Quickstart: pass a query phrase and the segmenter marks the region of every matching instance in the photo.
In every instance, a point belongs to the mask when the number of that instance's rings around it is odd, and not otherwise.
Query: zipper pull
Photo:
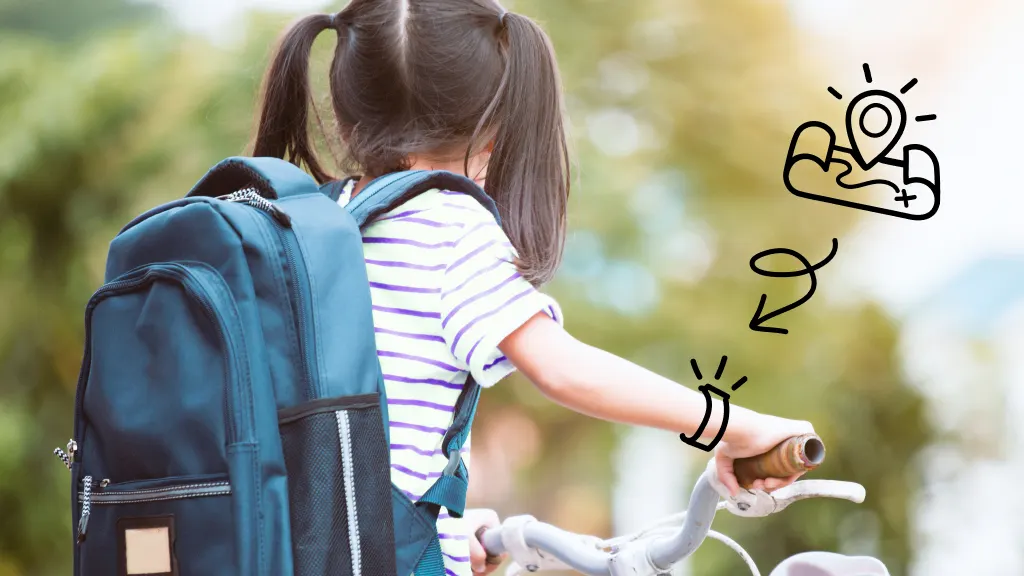
[[[266,212],[274,218],[282,226],[290,228],[292,224],[290,216],[279,207],[265,198],[252,188],[246,188],[226,195],[218,196],[217,199],[230,202],[237,202],[244,203]]]
[[[91,502],[92,480],[92,476],[85,476],[83,480],[83,493],[82,510],[78,528],[78,538],[77,540],[79,544],[85,541],[88,524],[91,511]]]
[[[270,203],[270,213],[283,227],[291,228],[291,224],[292,225],[290,216],[277,206],[277,205]]]
[[[53,454],[59,458],[69,470],[71,470],[77,448],[77,444],[72,438],[67,445],[67,452],[58,447],[54,449]]]
[[[78,544],[85,541],[89,518],[91,513],[91,502],[92,480],[92,476],[85,476],[83,480],[83,495],[82,510],[78,528]]]
[[[70,471],[72,467],[70,458],[66,454],[61,448],[58,447],[54,449],[53,454],[59,458]]]

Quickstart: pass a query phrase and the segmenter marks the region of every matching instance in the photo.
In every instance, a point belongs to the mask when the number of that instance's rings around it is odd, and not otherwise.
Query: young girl
[[[472,197],[445,191],[425,192],[365,228],[364,250],[371,287],[378,353],[389,401],[392,481],[415,501],[443,471],[448,459],[439,449],[461,389],[470,375],[486,389],[518,368],[550,399],[579,412],[608,420],[693,434],[705,414],[704,396],[622,359],[582,343],[563,330],[559,306],[536,289],[556,274],[564,242],[569,177],[559,75],[550,42],[539,26],[525,16],[505,11],[495,0],[353,0],[340,14],[307,16],[286,33],[266,77],[254,155],[286,158],[307,168],[321,183],[332,180],[315,153],[309,133],[312,97],[307,76],[311,46],[320,32],[331,29],[339,39],[330,70],[331,104],[349,165],[363,175],[340,200],[342,204],[375,177],[402,169],[447,170],[473,177],[498,204],[502,226]],[[733,493],[739,489],[732,468],[733,459],[763,453],[787,437],[814,431],[810,424],[763,415],[733,406],[727,429],[715,455],[720,476]],[[437,522],[448,574],[461,576],[484,569],[484,552],[472,535],[478,526],[497,521],[492,512],[478,512],[458,521],[443,512]],[[758,481],[757,487],[770,490],[791,483],[794,479]],[[711,437],[720,427],[720,405],[706,428]]]

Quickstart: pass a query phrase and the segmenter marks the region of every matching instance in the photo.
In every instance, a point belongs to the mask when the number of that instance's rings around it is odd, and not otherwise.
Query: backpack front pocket
[[[81,542],[78,575],[85,576],[96,574],[124,576],[201,576],[231,573],[235,562],[233,542],[224,536],[232,534],[234,529],[231,508],[231,491],[227,475],[206,475],[194,477],[177,477],[92,487],[91,477],[86,478],[77,496],[78,504],[85,512],[85,539]]]
[[[235,302],[223,279],[211,267],[195,263],[165,263],[137,269],[102,287],[92,298],[86,312],[86,348],[76,401],[76,442],[87,473],[106,478],[163,478],[181,474],[226,473],[226,446],[240,441],[252,429],[250,405],[251,388],[248,357]]]
[[[233,469],[226,454],[229,446],[252,435],[251,380],[246,343],[234,297],[218,271],[199,263],[161,263],[138,268],[103,286],[91,300],[86,313],[86,348],[76,402],[76,450],[72,470],[74,525],[80,541],[75,553],[78,574],[176,574],[175,570],[139,573],[142,568],[181,566],[181,574],[236,574],[242,555],[252,539],[238,539],[236,528],[250,528],[235,519],[239,510],[254,510],[249,491],[232,496],[232,488],[243,486],[254,473],[251,467]]]

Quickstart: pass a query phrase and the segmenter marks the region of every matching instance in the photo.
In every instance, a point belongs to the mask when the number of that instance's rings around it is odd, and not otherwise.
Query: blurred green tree
[[[0,146],[0,392],[0,475],[0,507],[6,519],[0,525],[0,572],[1,576],[70,573],[71,532],[68,475],[49,452],[65,443],[71,431],[74,398],[83,341],[82,315],[87,299],[102,280],[105,246],[131,213],[154,201],[146,198],[158,182],[163,196],[188,158],[190,131],[181,128],[197,124],[192,103],[201,101],[205,83],[201,78],[203,59],[180,48],[177,38],[148,31],[144,33],[114,33],[92,39],[70,51],[36,36],[3,31],[0,39]],[[180,188],[200,169],[187,165]]]
[[[0,0],[0,29],[25,33],[63,43],[74,44],[99,33],[154,20],[162,13],[156,5],[122,0],[91,0],[87,2],[69,2],[61,0]]]

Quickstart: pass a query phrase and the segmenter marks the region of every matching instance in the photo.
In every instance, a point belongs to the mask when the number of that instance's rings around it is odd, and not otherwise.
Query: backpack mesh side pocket
[[[385,443],[382,417],[376,394],[312,401],[278,413],[288,479],[293,556],[296,576],[359,576],[395,573],[394,540],[390,507],[390,479],[388,449]]]
[[[362,558],[364,566],[376,568],[371,574],[396,574],[395,542],[391,490],[390,465],[390,452],[384,436],[384,426],[378,405],[368,408],[348,412],[350,427],[353,432],[353,467],[357,481],[355,485],[355,499],[359,505],[358,524],[362,542]]]

